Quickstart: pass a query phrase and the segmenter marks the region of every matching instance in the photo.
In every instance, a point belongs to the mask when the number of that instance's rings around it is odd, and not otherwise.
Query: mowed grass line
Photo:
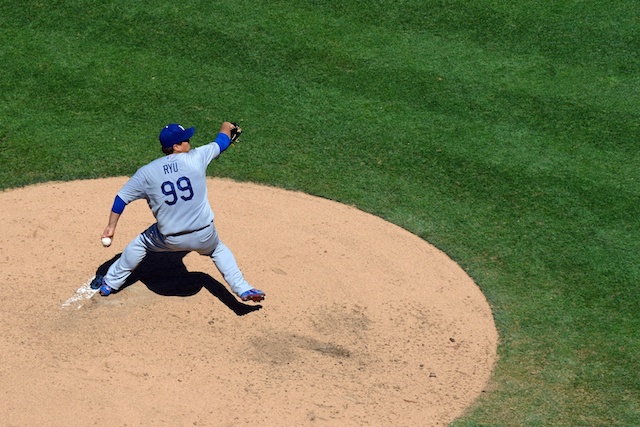
[[[352,204],[405,227],[446,251],[472,275],[491,303],[501,336],[500,360],[487,393],[456,426],[640,425],[640,381],[638,377],[640,248],[638,163],[639,111],[638,6],[629,0],[609,4],[562,2],[551,5],[527,1],[516,4],[420,1],[389,2],[217,2],[95,2],[79,1],[0,3],[3,24],[0,34],[0,80],[2,123],[0,130],[0,180],[3,189],[37,182],[132,174],[138,166],[158,156],[156,133],[169,120],[197,126],[196,144],[207,142],[224,119],[240,120],[245,130],[244,142],[214,162],[210,174],[297,189]]]

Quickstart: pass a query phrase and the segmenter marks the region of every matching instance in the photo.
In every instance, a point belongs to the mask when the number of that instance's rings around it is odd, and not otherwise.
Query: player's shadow
[[[119,291],[138,281],[142,282],[147,288],[158,295],[187,297],[195,295],[204,288],[217,298],[237,315],[241,316],[260,309],[262,305],[250,305],[240,302],[224,285],[205,273],[188,271],[183,261],[184,257],[190,252],[171,252],[159,253],[149,252],[145,258],[129,277]],[[109,268],[122,254],[118,254],[108,261],[104,263],[97,269],[96,274],[104,276]]]

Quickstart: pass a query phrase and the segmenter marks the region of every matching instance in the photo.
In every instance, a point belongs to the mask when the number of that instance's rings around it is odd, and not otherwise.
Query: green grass
[[[240,120],[245,130],[244,142],[214,162],[209,174],[297,189],[358,206],[410,230],[447,252],[474,278],[491,303],[500,334],[499,361],[488,392],[455,426],[640,426],[640,296],[640,199],[638,138],[640,134],[640,6],[636,1],[594,2],[398,1],[183,2],[153,1],[0,2],[0,97],[0,189],[46,181],[129,175],[142,164],[158,156],[157,132],[166,122],[175,121],[198,127],[195,144],[207,142],[223,120]]]

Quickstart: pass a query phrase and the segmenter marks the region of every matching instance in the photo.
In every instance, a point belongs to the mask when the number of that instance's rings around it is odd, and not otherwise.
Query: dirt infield
[[[194,254],[151,256],[138,269],[131,285],[107,298],[77,294],[99,270],[104,270],[132,238],[154,221],[144,201],[133,202],[123,213],[112,247],[103,248],[99,242],[114,197],[126,178],[42,184],[0,193],[0,302],[0,425],[5,426],[241,426],[446,426],[481,395],[494,367],[498,337],[488,303],[473,281],[447,255],[403,229],[354,208],[296,192],[221,179],[209,179],[209,193],[221,239],[232,249],[247,280],[268,294],[262,305],[243,304],[231,295],[211,260]]]

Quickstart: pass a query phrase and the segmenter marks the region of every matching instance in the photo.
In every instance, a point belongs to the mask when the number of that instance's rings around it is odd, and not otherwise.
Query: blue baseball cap
[[[176,144],[189,140],[193,136],[195,132],[195,128],[193,127],[185,129],[184,127],[178,124],[169,124],[162,129],[159,136],[159,140],[163,148],[169,148]]]

